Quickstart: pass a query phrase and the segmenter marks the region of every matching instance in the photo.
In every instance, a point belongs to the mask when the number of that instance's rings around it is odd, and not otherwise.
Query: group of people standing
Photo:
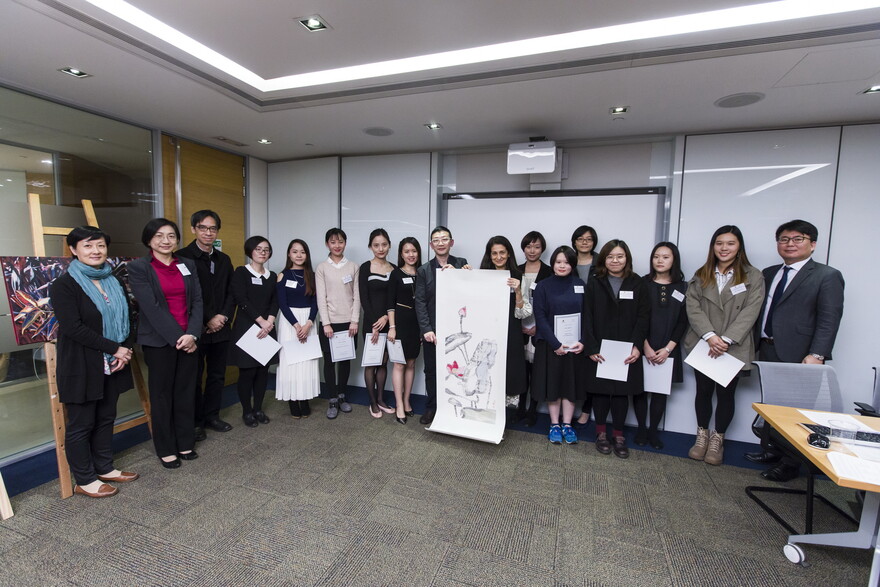
[[[243,246],[249,263],[234,270],[229,257],[214,246],[221,218],[209,209],[191,215],[192,243],[180,249],[181,234],[175,222],[159,217],[148,222],[141,235],[148,254],[128,263],[129,286],[137,305],[137,325],[124,286],[106,261],[111,237],[95,227],[77,227],[66,239],[74,258],[67,273],[53,283],[50,294],[59,325],[58,395],[68,409],[67,454],[79,494],[103,498],[119,492],[111,483],[134,481],[139,475],[114,468],[111,443],[117,396],[133,386],[129,366],[134,341],[141,345],[148,368],[154,447],[163,467],[174,469],[198,456],[194,446],[210,430],[223,433],[233,427],[218,416],[227,364],[239,367],[238,393],[245,426],[270,424],[263,407],[269,369],[233,343],[255,328],[257,338],[274,337],[281,343],[275,398],[287,402],[293,419],[311,415],[310,400],[320,395],[319,359],[288,361],[289,344],[320,340],[328,419],[353,410],[346,397],[351,361],[332,361],[332,338],[346,336],[374,346],[382,335],[401,346],[405,361],[392,364],[393,408],[384,401],[388,357],[363,371],[371,416],[393,415],[401,425],[414,415],[410,400],[417,358],[423,347],[427,405],[419,423],[430,424],[436,411],[436,270],[471,269],[466,259],[451,255],[454,242],[450,229],[439,225],[430,234],[431,259],[423,263],[420,242],[411,236],[400,240],[396,266],[387,259],[393,245],[385,229],[375,229],[368,238],[372,259],[358,266],[344,256],[348,238],[342,228],[330,228],[324,237],[329,256],[313,268],[309,244],[298,238],[288,244],[283,272],[277,274],[266,267],[274,249],[266,237],[252,235]],[[520,243],[526,262],[517,266],[512,245],[503,235],[488,240],[479,268],[509,271],[506,395],[519,398],[516,418],[534,426],[539,402],[547,402],[551,423],[548,439],[555,444],[578,442],[576,429],[595,417],[597,451],[626,458],[629,454],[623,430],[631,397],[638,424],[635,443],[663,448],[658,426],[665,413],[666,395],[643,391],[642,357],[652,364],[673,361],[673,381],[683,382],[682,343],[688,353],[701,339],[707,341],[710,357],[728,353],[742,360],[747,372],[759,343],[763,360],[789,360],[801,352],[803,362],[822,362],[829,357],[842,312],[843,280],[839,272],[810,260],[818,236],[814,225],[798,220],[782,225],[775,236],[784,265],[761,272],[750,265],[740,229],[725,225],[713,233],[705,263],[686,284],[677,247],[671,242],[659,242],[651,253],[651,269],[644,278],[634,274],[631,250],[623,240],[611,239],[600,248],[595,229],[583,225],[543,263],[546,240],[538,231],[525,234]],[[699,428],[689,457],[713,464],[722,463],[724,434],[733,417],[738,376],[723,387],[697,371],[696,414]],[[603,339],[631,343],[627,381],[608,380],[596,375]],[[813,312],[812,320],[794,327],[776,318],[792,314],[778,310],[796,287],[801,311]],[[563,343],[557,337],[555,317],[580,315],[580,337]],[[788,347],[788,339],[797,339],[797,350],[784,356],[774,350]],[[757,462],[773,462],[764,450]]]

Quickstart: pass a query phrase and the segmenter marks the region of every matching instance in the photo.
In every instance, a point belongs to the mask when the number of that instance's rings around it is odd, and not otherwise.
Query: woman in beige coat
[[[764,296],[764,282],[761,272],[749,264],[741,231],[737,226],[727,225],[717,229],[711,239],[706,263],[698,270],[688,284],[686,303],[689,327],[684,343],[686,353],[690,353],[701,339],[707,341],[709,356],[715,358],[726,352],[745,363],[741,371],[749,370],[755,354],[752,333],[753,326],[759,315]],[[698,425],[696,442],[689,452],[689,457],[714,465],[721,465],[723,458],[723,437],[733,418],[735,407],[734,395],[740,376],[739,372],[727,386],[722,386],[699,371],[695,371],[696,385],[695,409]],[[717,393],[717,406],[715,410],[715,429],[710,432],[708,428],[712,415],[712,401]]]

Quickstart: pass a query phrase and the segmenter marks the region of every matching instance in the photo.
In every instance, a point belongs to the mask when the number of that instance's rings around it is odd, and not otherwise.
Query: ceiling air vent
[[[238,147],[244,147],[248,145],[239,141],[222,136],[215,136],[214,139],[218,140],[231,145]]]

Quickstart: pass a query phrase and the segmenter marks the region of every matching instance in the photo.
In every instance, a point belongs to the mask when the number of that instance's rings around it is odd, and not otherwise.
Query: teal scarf
[[[118,343],[124,342],[128,338],[130,328],[127,297],[120,283],[112,274],[112,267],[106,262],[99,268],[94,268],[74,259],[68,267],[68,272],[100,311],[102,317],[104,337]],[[106,300],[92,280],[99,281],[106,295]],[[114,357],[104,354],[107,361],[111,361]]]

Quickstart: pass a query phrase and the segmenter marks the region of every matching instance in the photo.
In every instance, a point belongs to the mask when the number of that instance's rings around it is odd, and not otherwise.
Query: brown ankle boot
[[[723,458],[723,445],[724,435],[713,430],[710,434],[708,443],[708,447],[705,454],[704,462],[711,465],[718,465],[722,464]]]
[[[708,446],[709,436],[707,428],[698,427],[695,444],[693,446],[689,451],[688,456],[692,459],[701,461],[705,458]]]

